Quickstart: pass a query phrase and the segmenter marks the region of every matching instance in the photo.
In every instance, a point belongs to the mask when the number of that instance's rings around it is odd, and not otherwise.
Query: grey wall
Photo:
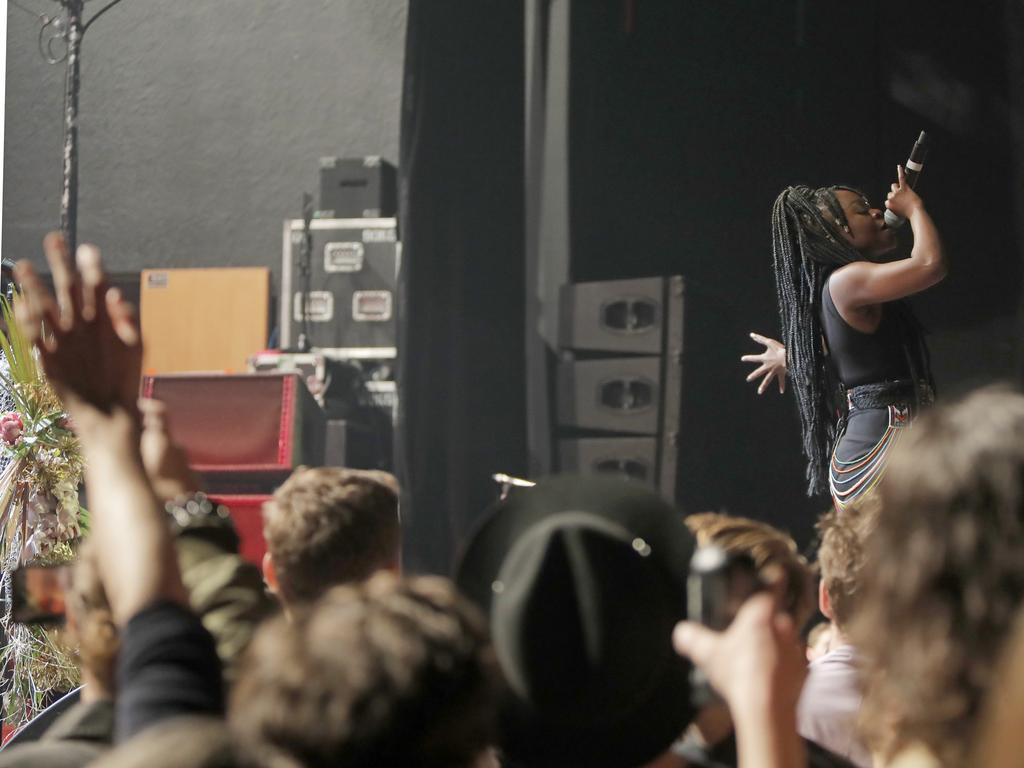
[[[85,37],[81,107],[80,240],[100,244],[112,269],[124,271],[156,266],[266,265],[275,267],[275,290],[279,283],[281,219],[299,212],[302,190],[316,192],[319,156],[380,154],[397,163],[406,0],[172,0],[125,0],[98,21]],[[3,231],[3,256],[38,259],[41,235],[58,225],[59,207],[63,65],[49,66],[37,52],[38,21],[9,5]],[[55,5],[47,0],[24,0],[23,4],[49,12]]]

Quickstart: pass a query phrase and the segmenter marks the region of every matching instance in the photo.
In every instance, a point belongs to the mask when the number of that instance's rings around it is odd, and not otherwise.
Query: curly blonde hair
[[[758,572],[772,581],[781,576],[784,582],[782,607],[793,619],[798,629],[806,623],[814,611],[815,606],[813,574],[805,558],[799,553],[796,543],[788,534],[765,523],[747,518],[712,512],[688,515],[684,521],[697,540],[699,546],[716,545],[730,554],[744,554],[752,559]]]
[[[961,765],[975,731],[982,702],[994,676],[994,667],[1024,594],[1024,397],[1002,390],[982,390],[954,406],[937,408],[919,420],[892,457],[880,487],[881,503],[877,526],[867,540],[863,583],[864,595],[848,634],[864,658],[865,699],[862,718],[866,737],[886,760],[911,744],[925,745],[944,766]]]
[[[864,548],[865,541],[876,524],[880,505],[877,493],[872,491],[859,499],[841,512],[834,507],[822,515],[816,525],[820,540],[817,556],[818,571],[828,595],[832,611],[832,620],[841,630],[845,630],[853,617],[862,594],[862,571],[865,557]]]

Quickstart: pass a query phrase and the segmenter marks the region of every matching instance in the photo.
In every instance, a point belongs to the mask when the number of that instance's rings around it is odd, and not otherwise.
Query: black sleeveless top
[[[829,278],[823,284],[821,300],[822,311],[821,316],[822,326],[833,363],[843,384],[847,389],[865,384],[910,379],[911,375],[903,348],[901,330],[889,304],[882,304],[882,319],[875,333],[865,333],[850,326],[840,315],[833,301],[829,288]]]

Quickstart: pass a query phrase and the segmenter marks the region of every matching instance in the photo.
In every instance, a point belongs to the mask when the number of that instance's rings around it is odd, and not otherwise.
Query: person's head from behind
[[[686,615],[689,568],[695,541],[676,510],[651,488],[619,478],[569,475],[544,478],[535,486],[495,503],[468,541],[456,570],[456,580],[465,595],[488,617],[496,656],[507,684],[501,707],[502,750],[513,763],[534,766],[586,765],[595,768],[642,764],[664,750],[692,720],[696,707],[690,681],[691,666],[674,651],[671,639],[674,625]]]
[[[88,539],[80,545],[72,573],[71,586],[66,600],[68,640],[76,650],[84,684],[83,696],[92,700],[113,698],[115,690],[115,669],[120,643],[120,635],[112,614],[100,576],[95,548]]]
[[[798,628],[808,621],[814,609],[812,573],[805,559],[799,554],[795,541],[787,534],[765,523],[751,519],[720,513],[706,512],[685,517],[685,523],[695,536],[699,546],[717,546],[728,554],[748,556],[753,562],[762,580],[777,586],[780,592],[780,608],[790,615]]]
[[[865,539],[875,526],[879,509],[878,495],[872,491],[841,512],[834,508],[824,514],[819,520],[816,527],[820,537],[818,552],[818,563],[820,574],[818,601],[819,610],[833,623],[843,639],[862,594],[861,586]]]
[[[331,768],[470,767],[494,742],[498,674],[482,616],[457,593],[449,581],[435,577],[399,578],[390,573],[378,573],[365,582],[333,588],[320,601],[297,612],[291,623],[280,617],[262,628],[250,648],[232,698],[229,720],[250,763],[259,766],[296,765]]]
[[[865,659],[865,726],[875,749],[887,758],[910,744],[923,744],[945,765],[959,764],[973,736],[982,699],[993,678],[994,664],[1024,596],[1024,396],[1000,390],[982,390],[955,405],[937,408],[921,418],[893,454],[880,487],[880,509],[876,528],[867,539],[861,598],[849,634]]]
[[[269,586],[286,605],[308,602],[317,598],[333,585],[361,581],[381,569],[398,570],[400,538],[398,511],[398,487],[394,477],[386,472],[332,468],[303,468],[296,470],[264,506],[264,532],[267,548],[264,564],[264,575]]]

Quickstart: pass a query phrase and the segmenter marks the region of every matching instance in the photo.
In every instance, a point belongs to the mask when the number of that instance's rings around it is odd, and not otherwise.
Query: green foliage
[[[29,385],[34,384],[40,380],[40,374],[32,346],[21,331],[16,321],[13,304],[4,297],[0,296],[0,308],[6,327],[6,334],[0,334],[0,346],[7,360],[11,372],[12,384]],[[20,298],[16,293],[14,299],[15,304]]]
[[[37,562],[54,565],[72,561],[75,555],[76,535],[88,529],[88,513],[77,503],[77,490],[82,478],[84,466],[77,438],[68,427],[62,404],[43,374],[32,345],[19,328],[12,304],[0,296],[0,313],[6,322],[6,334],[0,332],[0,347],[8,363],[10,376],[0,375],[0,381],[10,392],[23,426],[21,437],[12,445],[0,444],[13,460],[0,477],[0,562],[7,567],[22,560],[25,544],[35,531],[26,529],[26,508],[33,493],[50,498],[76,521],[56,540],[45,539],[49,544],[36,558]],[[0,650],[0,665],[7,673],[3,686],[3,710],[6,722],[16,726],[25,722],[47,705],[54,694],[69,690],[78,684],[79,674],[71,652],[58,637],[60,633],[40,627],[15,624],[8,615],[2,619],[8,643]]]

